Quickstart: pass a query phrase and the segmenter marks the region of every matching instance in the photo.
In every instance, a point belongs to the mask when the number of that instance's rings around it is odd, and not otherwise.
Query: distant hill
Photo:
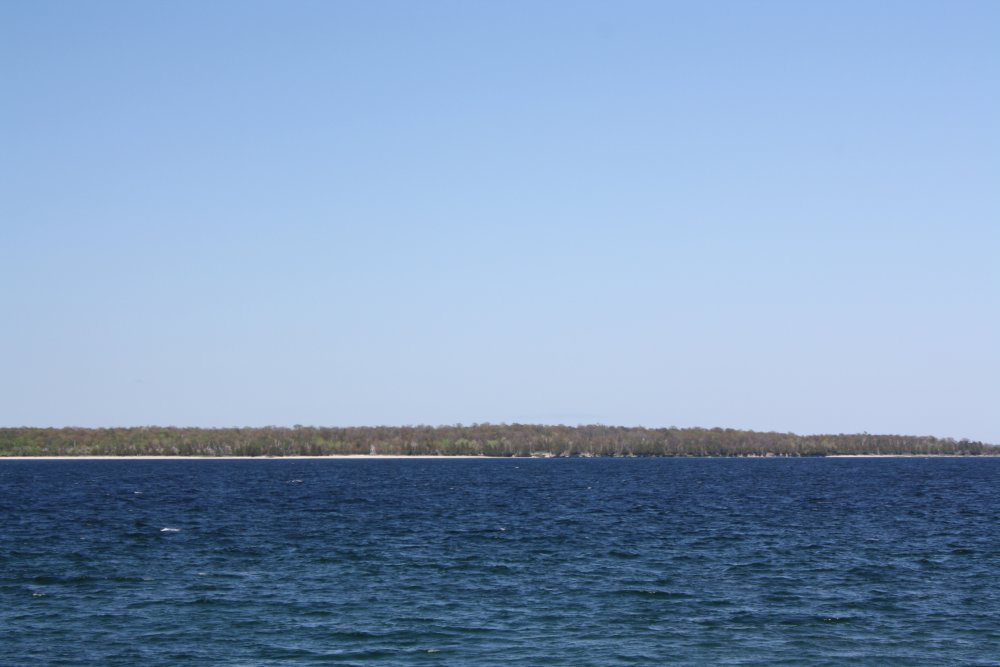
[[[651,428],[592,425],[579,426],[508,424],[477,424],[466,426],[342,427],[271,427],[206,429],[167,427],[107,428],[0,428],[0,456],[74,456],[95,455],[118,456],[311,456],[356,454],[525,457],[530,456],[796,456],[863,455],[1000,455],[1000,447],[974,441],[918,436],[855,434],[801,436],[789,433],[763,432],[715,428]]]

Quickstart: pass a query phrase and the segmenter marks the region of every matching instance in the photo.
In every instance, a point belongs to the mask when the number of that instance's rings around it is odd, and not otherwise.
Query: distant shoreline
[[[132,461],[155,460],[250,460],[254,461],[275,460],[488,460],[567,459],[619,459],[634,458],[657,459],[738,459],[742,458],[765,459],[808,459],[841,458],[876,459],[899,458],[999,458],[992,454],[973,455],[951,454],[839,454],[804,456],[764,456],[756,455],[734,456],[669,456],[657,455],[635,456],[502,456],[464,455],[391,455],[336,455],[242,456],[207,456],[129,455],[124,456],[104,455],[21,456],[0,456],[0,461],[59,461],[82,460],[128,460]]]
[[[639,426],[516,424],[456,424],[452,426],[318,426],[214,428],[158,426],[95,428],[0,428],[0,457],[131,457],[168,460],[176,458],[231,458],[236,459],[281,458],[365,460],[372,458],[436,458],[660,457],[817,457],[839,455],[870,456],[961,456],[1000,455],[1000,447],[980,442],[927,436],[855,434],[802,435],[717,428],[647,428]]]
[[[186,427],[48,428],[22,427],[0,429],[0,457],[77,457],[200,458],[324,458],[349,460],[375,458],[420,458],[639,457],[819,457],[837,455],[872,456],[931,456],[1000,455],[1000,447],[976,441],[921,436],[857,434],[797,435],[792,433],[762,432],[716,428],[654,428],[593,425],[496,424],[455,425],[451,426],[283,427],[273,426],[211,429]]]

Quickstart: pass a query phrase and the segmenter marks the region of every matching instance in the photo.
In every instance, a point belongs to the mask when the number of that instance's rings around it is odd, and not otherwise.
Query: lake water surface
[[[663,665],[1000,665],[1000,459],[507,459],[503,460],[0,461],[0,665]]]

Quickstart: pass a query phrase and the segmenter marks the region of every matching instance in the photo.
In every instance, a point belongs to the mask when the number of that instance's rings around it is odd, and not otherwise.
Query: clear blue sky
[[[713,426],[801,432],[890,432],[1000,440],[1000,2],[927,2],[477,2],[90,2],[6,1],[0,13],[0,425],[336,425],[503,422]]]

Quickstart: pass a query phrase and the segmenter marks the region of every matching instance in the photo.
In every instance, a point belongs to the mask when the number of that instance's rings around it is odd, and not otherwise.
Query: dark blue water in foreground
[[[789,460],[736,459],[522,460],[229,461],[0,461],[0,665],[418,665],[845,665],[1000,665],[1000,459]]]

